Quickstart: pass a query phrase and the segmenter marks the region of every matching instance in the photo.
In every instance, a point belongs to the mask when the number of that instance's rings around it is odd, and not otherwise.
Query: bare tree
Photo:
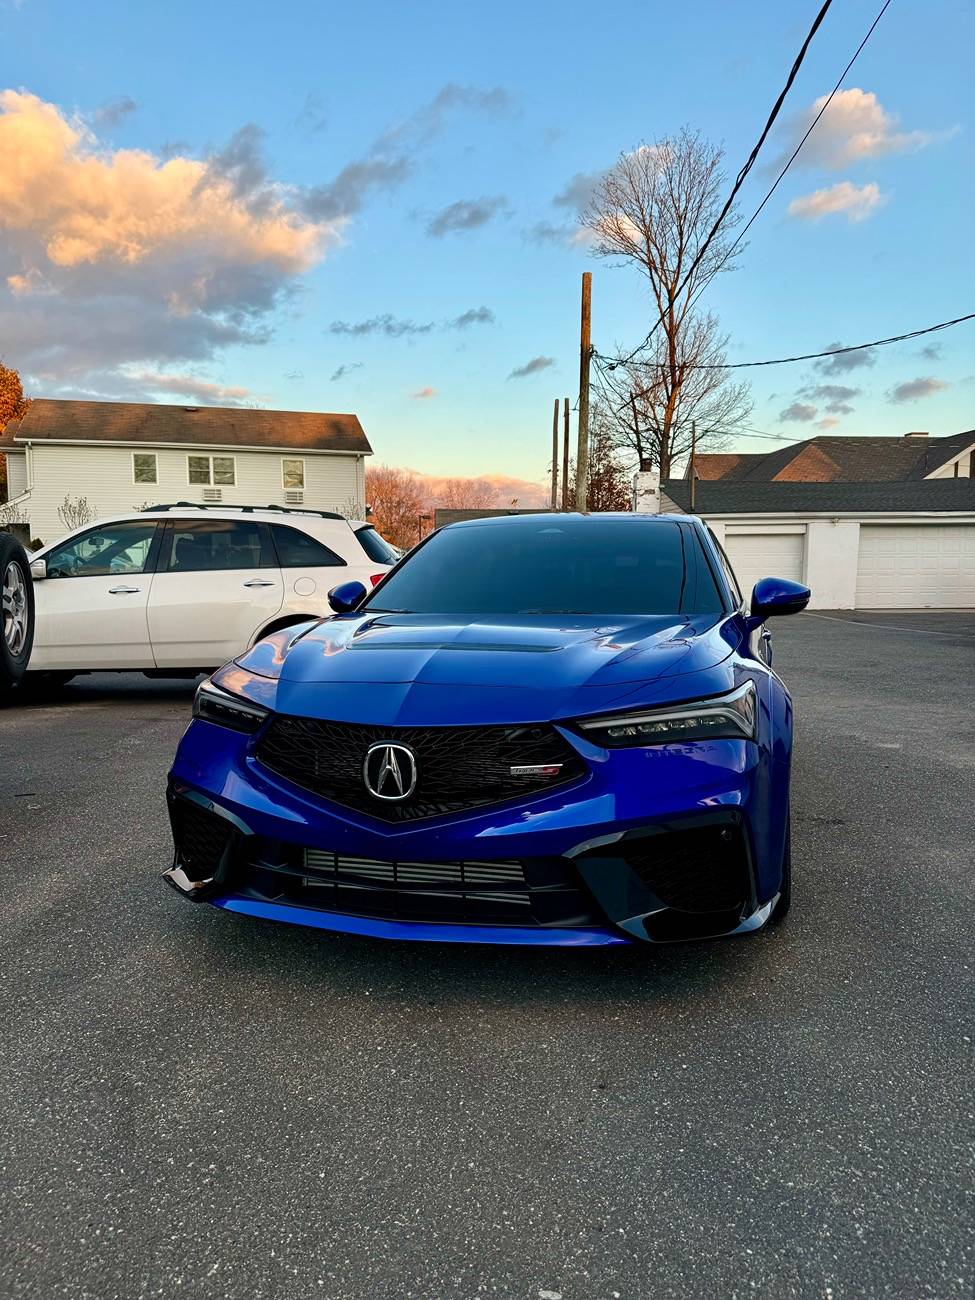
[[[73,500],[68,494],[56,511],[63,525],[69,532],[82,527],[92,522],[96,516],[96,512],[85,497],[79,497]]]
[[[691,420],[697,420],[702,445],[715,445],[747,419],[752,409],[747,385],[730,382],[722,370],[726,341],[713,314],[694,312],[694,299],[717,273],[733,269],[728,257],[739,218],[732,209],[709,245],[704,244],[721,208],[723,151],[685,127],[676,136],[623,154],[598,184],[580,221],[591,232],[595,256],[620,259],[638,269],[649,282],[652,304],[651,327],[660,322],[647,347],[611,374],[618,399],[613,408],[618,442],[632,450],[645,469],[657,463],[663,479],[670,476],[672,462],[689,447]]]
[[[424,512],[424,498],[421,484],[415,476],[404,470],[384,465],[367,469],[365,477],[366,497],[372,509],[372,519],[383,536],[396,546],[409,547],[415,544],[422,530],[421,516]]]
[[[453,509],[472,509],[487,508],[497,504],[498,491],[489,483],[482,479],[472,478],[452,478],[444,481],[437,495],[436,505]]]

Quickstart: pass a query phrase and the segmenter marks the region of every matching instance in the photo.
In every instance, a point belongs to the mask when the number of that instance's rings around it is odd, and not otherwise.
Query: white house
[[[812,608],[975,608],[975,429],[941,437],[915,432],[899,437],[818,436],[765,453],[706,453],[696,457],[693,502],[688,468],[683,479],[662,484],[661,509],[693,509],[707,520],[726,550],[745,588],[767,573],[804,582],[812,588]]]
[[[66,499],[84,498],[96,518],[165,502],[302,505],[365,517],[364,459],[372,450],[356,415],[252,409],[35,399],[19,421],[12,421],[0,435],[0,454],[6,455],[8,482],[7,518],[29,521],[31,535],[49,543],[68,530],[58,512]]]

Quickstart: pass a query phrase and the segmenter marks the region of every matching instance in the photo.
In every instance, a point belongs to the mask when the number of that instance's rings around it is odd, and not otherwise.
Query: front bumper
[[[198,719],[181,741],[169,782],[177,853],[167,878],[182,894],[240,913],[349,933],[449,942],[584,946],[635,941],[669,941],[742,933],[765,924],[780,888],[789,772],[761,743],[725,740],[609,752],[566,732],[587,763],[586,777],[540,796],[425,821],[390,825],[312,796],[266,769],[254,758],[249,738]],[[214,854],[187,855],[179,819],[188,804],[226,829],[227,842]],[[502,880],[472,887],[462,865],[520,864],[525,879],[509,890]],[[443,888],[427,877],[451,864],[458,869]]]

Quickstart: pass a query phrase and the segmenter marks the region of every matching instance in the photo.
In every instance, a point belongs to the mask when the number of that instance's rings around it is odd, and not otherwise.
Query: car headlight
[[[730,693],[708,699],[635,712],[581,720],[575,724],[589,739],[606,748],[634,747],[682,741],[727,738],[753,740],[756,733],[756,693],[754,683],[750,680]]]
[[[208,678],[198,687],[193,704],[193,716],[243,733],[252,734],[257,731],[270,714],[270,710],[252,702],[231,694],[215,686]]]

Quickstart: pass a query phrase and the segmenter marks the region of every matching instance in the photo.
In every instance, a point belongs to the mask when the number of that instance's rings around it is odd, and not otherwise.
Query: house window
[[[158,478],[157,453],[133,453],[133,483],[138,484],[158,484]]]
[[[187,480],[190,485],[215,486],[236,486],[235,458],[231,456],[188,455],[187,460]]]
[[[303,458],[282,458],[281,466],[282,474],[282,488],[287,489],[305,489],[305,463]]]

